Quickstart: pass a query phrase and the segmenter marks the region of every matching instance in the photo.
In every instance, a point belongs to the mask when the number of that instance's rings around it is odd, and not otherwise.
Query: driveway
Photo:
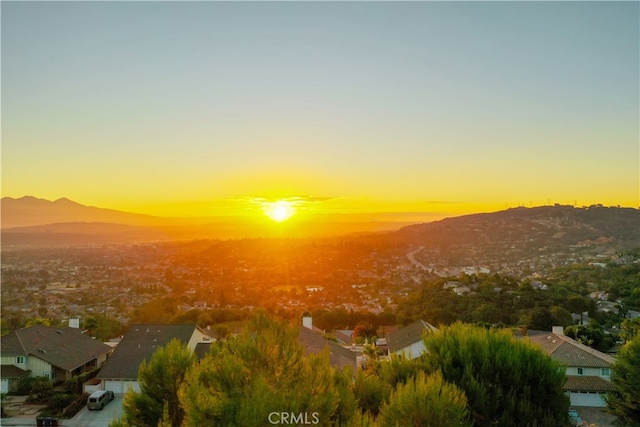
[[[86,406],[71,419],[59,419],[59,426],[64,427],[107,427],[111,421],[120,417],[123,415],[123,399],[124,395],[116,395],[114,400],[108,404],[101,410],[93,410],[89,411]]]
[[[586,407],[575,406],[574,408],[578,413],[586,426],[595,427],[613,427],[613,423],[616,419],[616,417],[606,412],[606,408]]]

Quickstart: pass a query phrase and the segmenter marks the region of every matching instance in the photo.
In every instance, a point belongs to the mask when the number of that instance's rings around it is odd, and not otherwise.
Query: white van
[[[89,396],[87,406],[89,410],[95,409],[99,409],[99,410],[103,409],[105,405],[114,399],[114,393],[111,391],[100,390],[94,392]]]

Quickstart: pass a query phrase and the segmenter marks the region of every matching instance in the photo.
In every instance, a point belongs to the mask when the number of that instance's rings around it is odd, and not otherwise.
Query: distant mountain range
[[[66,198],[51,201],[30,196],[18,198],[5,197],[1,199],[0,211],[1,215],[2,245],[38,245],[116,243],[162,240],[217,238],[221,239],[251,237],[277,237],[281,235],[278,227],[266,227],[258,222],[235,217],[171,218],[137,214],[83,205]],[[316,223],[286,223],[287,237],[308,237],[331,236],[352,233],[363,233],[394,230],[411,223],[395,215],[388,215],[381,220],[373,220],[354,215],[335,215],[321,217]]]
[[[129,213],[115,210],[83,205],[66,198],[51,201],[30,196],[18,198],[5,197],[1,199],[1,225],[3,229],[9,228],[38,226],[57,223],[86,222],[97,222],[133,225],[148,225],[160,218],[147,215]]]
[[[484,251],[555,250],[568,245],[586,245],[592,242],[608,243],[611,248],[640,247],[640,210],[631,208],[593,206],[586,208],[556,205],[531,208],[520,207],[492,213],[472,214],[402,227],[408,223],[399,221],[356,221],[334,217],[320,222],[288,224],[288,237],[314,237],[363,232],[385,232],[408,243],[453,252],[464,246],[480,248]],[[7,197],[1,199],[2,245],[116,243],[184,239],[256,237],[279,237],[277,228],[265,229],[265,225],[234,218],[167,218],[125,212],[83,205],[65,198],[53,201],[27,196],[18,199]]]

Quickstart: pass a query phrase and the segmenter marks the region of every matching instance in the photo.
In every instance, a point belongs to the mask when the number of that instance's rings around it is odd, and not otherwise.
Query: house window
[[[584,371],[583,373],[583,368],[579,367],[577,369],[577,374],[579,375],[583,375]]]
[[[17,356],[16,359],[16,364],[25,364],[25,357],[23,356]]]
[[[611,375],[611,369],[609,368],[601,368],[601,376],[607,376],[607,377]]]
[[[45,377],[52,380],[55,379],[55,372],[45,372],[43,373],[44,377]]]

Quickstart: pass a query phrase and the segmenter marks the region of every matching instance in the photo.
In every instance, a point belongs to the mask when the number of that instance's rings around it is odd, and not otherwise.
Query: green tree
[[[507,330],[490,330],[463,324],[458,322],[424,338],[428,351],[424,356],[430,371],[440,370],[445,380],[456,385],[465,392],[472,417],[476,426],[498,425],[503,426],[521,425],[538,426],[559,426],[567,422],[567,412],[569,400],[562,390],[566,377],[560,364],[529,342],[515,340]]]
[[[94,336],[95,332],[98,327],[98,320],[93,316],[86,316],[83,320],[83,328],[89,331],[89,336]]]
[[[354,388],[354,392],[357,399],[358,405],[361,411],[372,415],[377,416],[381,407],[388,399],[392,391],[392,387],[383,381],[371,371],[366,371],[358,370]]]
[[[582,317],[583,313],[589,309],[589,302],[583,297],[579,295],[573,295],[566,300],[565,306],[568,310],[574,313],[580,314],[581,318],[582,323]]]
[[[501,321],[502,317],[502,312],[495,304],[491,303],[481,305],[472,312],[472,317],[474,321],[479,322],[497,323]]]
[[[569,311],[564,308],[560,306],[554,306],[549,309],[553,323],[553,325],[566,327],[572,324],[573,320]]]
[[[620,325],[620,338],[625,342],[626,342],[634,338],[635,336],[640,335],[640,318],[631,319],[627,318],[628,319],[624,319]]]
[[[123,326],[119,321],[97,313],[84,318],[84,328],[89,330],[93,336],[97,339],[105,341],[120,335],[123,333]]]
[[[219,338],[219,339],[223,339],[227,338],[230,334],[230,329],[228,325],[224,324],[219,324],[214,327],[214,331]]]
[[[214,344],[206,357],[189,369],[180,392],[180,400],[185,411],[185,426],[260,426],[268,424],[268,417],[271,412],[316,415],[320,424],[325,425],[347,423],[355,409],[355,399],[351,393],[351,372],[337,372],[330,366],[328,353],[306,356],[297,339],[299,329],[259,312],[251,322],[248,330],[238,336]]]
[[[159,421],[157,427],[173,427],[172,424],[171,417],[169,413],[168,404],[167,402],[164,402],[163,409],[162,417]]]
[[[530,316],[530,320],[528,324],[528,328],[536,330],[548,331],[552,330],[553,322],[552,316],[548,308],[543,307],[536,307],[533,311]]]
[[[571,325],[565,329],[565,334],[580,343],[603,351],[607,350],[610,344],[611,343],[605,342],[605,335],[602,327],[595,323],[591,323],[587,326],[581,325]]]
[[[392,393],[388,403],[383,405],[377,420],[381,426],[413,426],[436,427],[455,427],[470,425],[468,418],[467,401],[465,395],[458,387],[443,380],[442,375],[438,372],[427,377],[424,372],[420,372],[406,383],[399,385]]]
[[[611,411],[630,426],[640,426],[640,335],[636,335],[632,340],[628,341],[618,354],[617,360],[613,367],[611,381],[616,391],[607,394],[606,401]]]
[[[138,379],[140,386],[140,392],[128,391],[124,399],[124,414],[120,425],[140,427],[156,427],[161,419],[166,426],[167,420],[163,420],[163,409],[166,404],[170,424],[175,427],[180,426],[184,417],[184,413],[178,398],[178,391],[188,369],[194,362],[194,357],[190,350],[178,340],[174,339],[169,342],[166,347],[161,347],[154,353],[149,362],[143,361],[139,368]]]

